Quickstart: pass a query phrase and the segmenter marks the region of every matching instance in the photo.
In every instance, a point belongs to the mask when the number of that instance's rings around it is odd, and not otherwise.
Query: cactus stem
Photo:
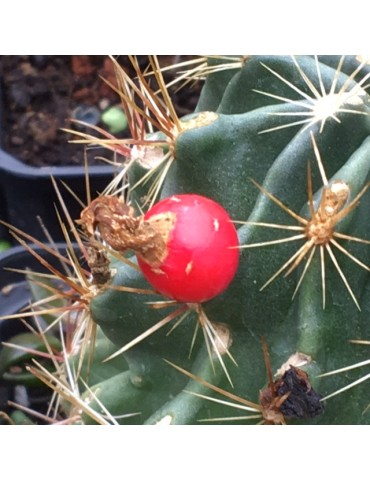
[[[358,205],[361,198],[369,188],[370,184],[366,184],[353,200],[344,206],[349,197],[350,191],[349,187],[345,182],[338,180],[329,185],[313,133],[311,132],[312,143],[323,184],[321,197],[317,209],[315,209],[313,198],[311,170],[307,163],[307,180],[308,202],[311,218],[305,219],[293,211],[277,198],[252,179],[253,184],[266,196],[303,226],[291,226],[271,224],[260,222],[250,222],[251,225],[273,228],[302,231],[301,234],[275,240],[244,245],[237,248],[251,248],[272,245],[297,240],[306,239],[305,243],[274,273],[261,288],[262,290],[275,280],[283,271],[286,277],[295,270],[309,252],[310,254],[293,294],[294,299],[310,265],[318,245],[320,249],[321,275],[323,306],[325,310],[326,283],[325,278],[325,251],[328,254],[358,310],[360,307],[355,295],[332,250],[331,245],[335,247],[358,265],[370,272],[370,268],[345,249],[342,245],[337,242],[336,238],[353,241],[370,245],[370,241],[335,231],[336,225]]]
[[[276,112],[271,115],[282,116],[304,117],[303,119],[261,131],[260,134],[291,127],[297,125],[306,125],[301,132],[302,132],[316,124],[320,124],[320,133],[322,133],[326,123],[330,118],[339,123],[338,113],[348,113],[360,115],[370,115],[367,112],[345,107],[358,106],[364,103],[362,98],[366,93],[363,86],[370,76],[370,74],[365,75],[361,81],[357,82],[355,86],[350,87],[351,82],[364,66],[367,62],[362,62],[347,79],[337,92],[335,92],[337,85],[340,72],[345,58],[341,57],[334,75],[330,89],[326,92],[322,79],[317,56],[315,56],[316,69],[319,81],[319,90],[308,77],[298,63],[294,55],[292,58],[297,69],[303,80],[311,92],[311,96],[286,79],[273,69],[262,63],[263,67],[301,96],[302,100],[295,100],[258,90],[253,90],[258,93],[286,103],[291,103],[304,109],[296,112]]]

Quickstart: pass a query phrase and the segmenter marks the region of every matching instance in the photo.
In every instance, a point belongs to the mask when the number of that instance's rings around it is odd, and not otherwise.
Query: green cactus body
[[[211,74],[204,87],[198,111],[206,109],[217,113],[213,121],[204,126],[183,130],[177,137],[173,162],[162,185],[161,198],[180,193],[195,193],[207,196],[221,203],[234,220],[251,222],[238,227],[240,245],[271,241],[295,234],[261,226],[257,222],[296,226],[297,221],[252,184],[251,178],[300,216],[309,218],[307,186],[307,162],[310,161],[315,206],[319,200],[323,186],[311,139],[311,131],[316,141],[329,182],[340,179],[348,184],[350,190],[349,203],[370,180],[370,120],[369,97],[362,89],[366,69],[356,73],[357,84],[350,75],[359,64],[355,58],[345,59],[340,72],[336,69],[341,58],[323,58],[321,62],[312,57],[278,57],[267,56],[249,58],[242,67]],[[359,377],[355,369],[340,375],[318,377],[322,373],[366,360],[366,348],[348,342],[352,339],[368,339],[370,301],[369,272],[333,247],[338,263],[361,307],[360,312],[326,250],[325,255],[326,305],[323,309],[321,261],[317,251],[292,302],[292,296],[304,268],[308,255],[286,279],[281,274],[261,292],[260,287],[304,244],[304,240],[241,250],[240,267],[234,280],[224,293],[202,306],[211,321],[228,325],[232,338],[230,351],[238,366],[225,355],[224,360],[234,387],[234,394],[258,403],[260,390],[266,386],[267,376],[261,345],[261,336],[267,340],[273,373],[295,352],[301,352],[313,358],[306,368],[313,387],[325,397]],[[138,368],[150,386],[146,397],[141,387],[130,386],[130,390],[141,389],[136,398],[136,409],[146,413],[131,421],[154,423],[169,416],[169,423],[194,423],[200,418],[236,416],[234,409],[182,392],[189,379],[163,362],[164,358],[227,390],[231,388],[216,359],[212,370],[208,356],[204,354],[204,341],[199,334],[189,359],[196,317],[192,313],[169,336],[162,328],[125,353],[131,373]],[[156,323],[172,310],[154,310],[146,303],[158,300],[157,296],[122,292],[108,288],[91,301],[91,312],[94,320],[118,349]],[[369,411],[364,411],[370,400],[364,384],[360,384],[353,389],[327,400],[324,412],[314,418],[290,420],[305,423],[370,423]],[[370,197],[365,191],[359,204],[335,226],[335,231],[370,241],[369,215]],[[140,273],[126,265],[115,262],[113,284],[141,288],[149,287]],[[344,246],[366,266],[370,263],[370,245],[337,239]],[[125,411],[123,387],[110,390],[116,410]],[[341,96],[335,97],[337,110],[322,114],[325,98],[342,89]],[[195,387],[192,380],[193,389],[199,388],[205,395],[214,395],[204,386]],[[105,388],[116,383],[113,377],[104,381]],[[129,374],[122,373],[125,383]]]

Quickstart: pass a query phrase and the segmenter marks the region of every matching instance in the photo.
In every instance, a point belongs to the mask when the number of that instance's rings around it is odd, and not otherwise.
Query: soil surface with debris
[[[97,125],[107,129],[101,119],[101,115],[107,108],[120,103],[119,97],[101,77],[114,84],[115,78],[113,64],[108,56],[33,56],[0,56],[0,97],[0,122],[1,144],[3,149],[26,164],[36,166],[82,165],[84,161],[84,146],[68,143],[72,136],[60,129],[65,128],[77,128],[69,119],[83,116],[88,123],[92,115],[97,121]],[[180,117],[194,111],[200,92],[201,86],[199,82],[190,88],[188,87],[175,93],[170,91],[175,108]],[[158,56],[161,68],[193,57],[188,56]],[[130,76],[134,77],[134,71],[127,56],[121,56],[117,59]],[[139,56],[138,60],[142,70],[148,65],[147,56]],[[94,161],[94,157],[102,153],[91,149],[88,153],[89,164]],[[116,137],[126,137],[130,134],[124,131]],[[165,80],[171,80],[176,73],[170,73]]]

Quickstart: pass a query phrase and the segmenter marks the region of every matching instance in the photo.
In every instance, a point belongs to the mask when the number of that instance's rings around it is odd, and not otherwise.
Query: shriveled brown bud
[[[149,263],[154,266],[160,265],[163,261],[167,254],[167,243],[169,238],[169,234],[173,227],[175,222],[175,215],[171,213],[154,216],[149,221],[144,221],[142,216],[135,217],[133,208],[124,203],[123,199],[115,196],[101,196],[93,201],[82,211],[81,216],[77,223],[81,225],[89,237],[93,237],[97,230],[104,241],[111,247],[122,254],[128,250],[133,250]]]

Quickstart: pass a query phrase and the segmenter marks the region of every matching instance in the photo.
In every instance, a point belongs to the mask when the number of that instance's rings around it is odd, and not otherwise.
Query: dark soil
[[[82,165],[84,161],[84,149],[81,145],[69,144],[71,136],[60,129],[77,127],[68,120],[74,116],[77,108],[92,108],[99,118],[103,111],[113,105],[119,104],[118,96],[100,77],[114,82],[115,76],[111,60],[105,56],[39,56],[0,56],[1,98],[3,109],[0,108],[0,139],[2,148],[26,164],[35,166]],[[179,116],[192,112],[198,100],[201,86],[200,83],[170,95]],[[192,57],[174,56],[158,56],[161,66],[176,63]],[[127,56],[119,56],[119,63],[134,77],[133,69]],[[147,65],[147,57],[142,55],[138,59],[142,69]],[[89,163],[101,152],[89,150]],[[129,136],[129,132],[124,132],[116,136]],[[98,126],[108,129],[99,121]],[[174,73],[165,79],[173,77]]]

